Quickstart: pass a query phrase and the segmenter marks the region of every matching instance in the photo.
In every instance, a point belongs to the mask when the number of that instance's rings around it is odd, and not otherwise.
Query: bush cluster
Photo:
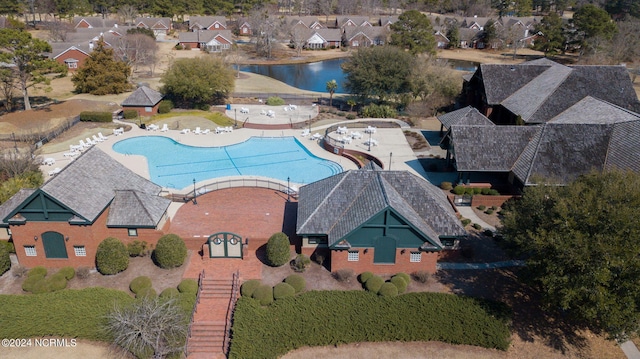
[[[248,280],[244,282],[241,286],[240,291],[241,295],[247,297],[252,297],[253,293],[254,293],[255,289],[261,285],[261,281],[254,279],[250,280]]]
[[[387,297],[392,296],[397,296],[398,294],[398,288],[393,283],[389,282],[384,282],[381,286],[378,292],[379,295]]]
[[[497,190],[488,188],[471,187],[461,186],[463,185],[459,185],[454,188],[453,189],[453,193],[457,195],[464,195],[462,194],[471,195],[480,195],[478,194],[487,195],[499,195],[499,192]]]
[[[144,241],[134,240],[134,241],[127,244],[127,250],[129,254],[130,257],[142,257],[148,254],[147,249],[148,251],[148,245],[146,241]]]
[[[166,299],[172,298],[176,298],[180,296],[180,292],[175,288],[167,288],[161,292],[159,296],[161,298],[168,298]]]
[[[139,293],[146,288],[151,288],[152,286],[152,282],[150,278],[146,276],[140,276],[135,278],[130,282],[129,289],[130,289],[132,293],[137,294]]]
[[[96,254],[96,267],[99,272],[104,275],[114,275],[127,269],[129,262],[129,254],[124,244],[116,238],[110,237],[102,241],[99,245]]]
[[[269,239],[266,246],[266,253],[267,263],[272,266],[275,267],[281,266],[289,262],[290,256],[290,244],[288,236],[284,232],[279,232],[272,235]]]
[[[509,346],[510,334],[507,324],[510,314],[507,306],[501,303],[443,293],[411,293],[400,296],[379,296],[363,291],[311,291],[292,297],[284,298],[267,307],[262,307],[254,300],[245,297],[239,298],[234,315],[233,338],[229,358],[277,358],[293,349],[305,346],[325,346],[356,342],[399,341],[429,341],[434,340],[450,343],[472,345],[507,350]],[[393,293],[395,287],[388,282],[384,289]],[[299,318],[314,318],[310,321],[303,321]]]
[[[138,117],[138,113],[136,110],[128,109],[127,110],[123,110],[123,118],[126,119],[133,119]]]
[[[175,234],[167,234],[160,238],[153,253],[154,261],[159,267],[167,269],[181,266],[184,262],[187,256],[187,248],[182,238]]]
[[[278,97],[269,97],[266,102],[267,105],[272,106],[280,106],[285,104],[285,102],[282,98]]]
[[[284,282],[290,285],[294,288],[295,292],[295,293],[299,293],[305,290],[306,286],[306,282],[304,278],[300,275],[296,274],[292,274],[285,278]]]
[[[174,107],[174,105],[172,101],[170,100],[162,100],[159,104],[158,109],[158,113],[161,114],[169,113]]]
[[[311,261],[309,257],[303,254],[298,254],[295,259],[291,262],[291,267],[294,271],[299,272],[304,272],[306,269],[311,263]]]
[[[89,122],[112,122],[112,113],[108,112],[107,112],[84,111],[80,113],[80,121]]]
[[[66,288],[68,280],[72,279],[75,275],[75,270],[71,267],[65,267],[61,269],[56,273],[48,277],[46,268],[39,266],[33,268],[27,273],[27,277],[22,284],[22,290],[35,294],[50,293],[48,292],[58,291]]]
[[[10,269],[11,265],[10,257],[10,253],[8,247],[5,245],[0,245],[0,275],[4,274],[4,273]]]
[[[453,183],[444,181],[440,183],[440,188],[444,190],[452,190],[453,188],[452,184]]]
[[[364,285],[366,290],[375,294],[377,294],[382,286],[385,282],[383,278],[379,277],[381,276],[374,275],[366,281]]]
[[[397,117],[397,111],[388,105],[383,105],[371,104],[362,108],[361,117],[378,118],[393,118]]]
[[[277,284],[273,287],[263,284],[258,280],[248,280],[243,283],[240,288],[241,297],[255,299],[263,306],[269,305],[276,300],[291,297],[305,290],[306,284],[305,279],[301,276],[297,274],[292,274],[286,278],[283,282]]]
[[[265,306],[270,304],[274,301],[273,290],[272,286],[266,285],[262,285],[262,284],[253,291],[252,298],[257,299],[261,306]]]
[[[281,299],[289,297],[293,297],[296,293],[296,290],[289,284],[285,282],[283,282],[276,284],[273,288],[273,296],[275,300]]]
[[[365,282],[375,275],[371,272],[367,271],[368,272],[364,272],[359,275],[359,279],[360,283],[364,285]]]

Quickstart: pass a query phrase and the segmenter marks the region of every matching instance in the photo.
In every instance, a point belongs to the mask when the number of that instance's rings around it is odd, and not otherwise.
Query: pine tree
[[[128,80],[132,69],[125,63],[115,59],[113,49],[105,47],[104,42],[100,41],[87,59],[82,67],[76,72],[72,78],[75,88],[75,93],[89,93],[95,95],[117,94],[129,91],[132,87]]]

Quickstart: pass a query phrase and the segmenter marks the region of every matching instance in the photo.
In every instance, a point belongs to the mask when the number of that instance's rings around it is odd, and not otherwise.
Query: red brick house
[[[143,85],[135,91],[123,101],[121,105],[124,110],[136,110],[139,116],[149,116],[157,114],[159,105],[163,97],[161,93]]]
[[[199,30],[192,32],[183,32],[179,34],[179,44],[185,48],[198,49],[209,52],[222,52],[231,49],[233,43],[231,30]]]
[[[53,59],[59,63],[66,66],[69,71],[75,71],[83,66],[84,62],[89,56],[91,49],[88,42],[81,45],[78,45],[53,49]]]
[[[251,36],[252,34],[252,28],[250,23],[248,19],[243,18],[239,18],[237,24],[238,22],[238,35],[241,36]]]
[[[169,222],[167,211],[171,201],[159,196],[161,187],[139,176],[95,147],[88,150],[38,189],[23,189],[0,206],[1,226],[10,230],[19,263],[25,267],[43,266],[48,267],[81,266],[94,267],[96,250],[100,242],[108,237],[119,238],[124,244],[137,240],[155,244],[168,228]]]
[[[362,169],[347,171],[299,188],[299,196],[296,233],[302,238],[301,250],[304,254],[323,253],[330,256],[331,270],[351,269],[358,273],[369,271],[380,274],[403,272],[409,273],[422,270],[434,273],[440,252],[454,246],[458,238],[467,234],[443,192],[426,181],[406,171],[384,171],[372,164]]]
[[[191,16],[189,19],[189,31],[212,30],[226,30],[227,28],[226,18],[223,16]]]

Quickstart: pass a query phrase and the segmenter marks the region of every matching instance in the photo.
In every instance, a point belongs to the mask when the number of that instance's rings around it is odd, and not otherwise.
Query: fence
[[[199,187],[197,187],[192,191],[169,193],[165,195],[175,202],[186,202],[194,199],[194,192],[196,197],[213,191],[230,188],[244,187],[248,187],[272,189],[294,197],[298,196],[296,190],[284,183],[265,178],[251,178],[236,177],[232,178],[214,179],[211,182]]]
[[[0,141],[6,141],[25,142],[32,143],[37,148],[38,148],[52,140],[79,122],[81,117],[77,116],[67,120],[61,124],[50,130],[44,131],[33,130],[32,132],[17,135],[14,133],[0,134]]]
[[[317,94],[312,93],[304,94],[298,94],[276,93],[264,93],[260,92],[256,93],[245,92],[241,93],[232,93],[231,97],[242,98],[254,98],[263,99],[266,103],[266,99],[270,97],[279,97],[288,102],[292,103],[293,102],[301,103],[318,102],[322,97]]]

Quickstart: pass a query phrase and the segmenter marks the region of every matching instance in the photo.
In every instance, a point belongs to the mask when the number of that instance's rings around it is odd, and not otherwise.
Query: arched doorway
[[[207,242],[209,249],[209,254],[210,258],[243,258],[243,246],[242,239],[239,235],[229,232],[219,232],[209,236]]]
[[[42,233],[42,240],[45,252],[46,258],[63,259],[67,259],[68,257],[64,239],[63,235],[57,232],[50,231]]]

